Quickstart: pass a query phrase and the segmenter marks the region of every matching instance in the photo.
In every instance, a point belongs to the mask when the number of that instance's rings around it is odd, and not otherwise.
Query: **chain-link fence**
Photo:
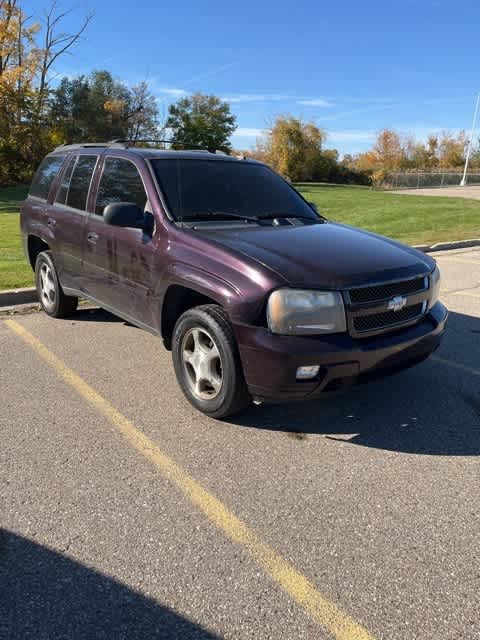
[[[417,172],[392,172],[386,175],[379,186],[379,188],[388,190],[405,189],[426,188],[455,186],[459,186],[463,176],[463,172],[425,172],[419,171]],[[466,179],[466,184],[471,185],[480,185],[480,172],[478,173],[468,173]]]

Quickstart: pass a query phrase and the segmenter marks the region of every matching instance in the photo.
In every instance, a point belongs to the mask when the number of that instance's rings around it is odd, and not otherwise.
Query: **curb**
[[[430,252],[442,251],[480,246],[480,239],[468,239],[462,241],[446,242],[438,243],[431,245],[415,245],[413,248],[427,253]]]
[[[38,302],[36,289],[32,287],[33,288],[24,288],[0,291],[0,307],[7,307]]]

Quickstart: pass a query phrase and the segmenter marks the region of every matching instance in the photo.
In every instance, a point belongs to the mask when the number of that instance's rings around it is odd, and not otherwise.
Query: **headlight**
[[[289,289],[281,289],[273,292],[269,297],[267,309],[267,317],[270,330],[275,334],[298,335],[346,332],[346,323],[344,306],[342,297],[339,292],[329,292]]]
[[[439,298],[440,293],[440,289],[441,277],[439,269],[437,265],[433,271],[430,276],[430,295],[429,310],[435,305]]]

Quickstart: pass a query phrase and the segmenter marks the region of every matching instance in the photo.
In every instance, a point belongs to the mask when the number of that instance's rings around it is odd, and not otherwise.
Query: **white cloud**
[[[236,62],[230,62],[232,63],[227,63],[217,67],[208,70],[189,79],[185,84],[187,86],[194,83],[207,78],[217,75],[226,71],[231,68],[237,64]]]
[[[333,104],[322,98],[305,98],[297,96],[279,93],[259,94],[261,93],[240,93],[236,94],[227,94],[222,96],[222,100],[231,103],[254,103],[277,102],[286,102],[290,101],[305,106],[330,107]]]
[[[377,104],[377,105],[398,103],[398,99],[393,97],[375,97],[373,96],[368,98],[366,97],[361,98],[353,97],[347,97],[343,100],[347,103],[358,104],[362,105],[363,104],[367,105],[370,104]]]
[[[329,102],[321,98],[313,98],[311,99],[304,99],[298,100],[298,104],[301,105],[305,106],[322,107],[329,107],[333,105]]]
[[[240,94],[231,94],[223,96],[221,99],[227,102],[234,103],[246,103],[263,102],[280,101],[289,100],[293,98],[287,95],[279,94],[260,94],[242,93]]]
[[[180,88],[176,88],[172,87],[174,88],[161,88],[160,87],[159,92],[166,95],[177,98],[186,96],[189,93],[185,90]]]
[[[237,137],[248,138],[259,137],[263,134],[264,130],[259,128],[238,127],[234,133],[232,137]]]

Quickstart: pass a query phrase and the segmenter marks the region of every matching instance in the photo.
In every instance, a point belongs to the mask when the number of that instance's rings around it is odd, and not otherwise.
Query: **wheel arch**
[[[32,270],[35,270],[35,265],[37,257],[42,251],[50,250],[50,245],[38,236],[32,234],[27,236],[27,245],[28,257]]]
[[[165,347],[170,351],[174,327],[179,317],[189,309],[206,304],[215,304],[223,306],[221,302],[198,290],[190,287],[184,284],[171,284],[167,289],[163,298],[161,313],[161,334]]]

